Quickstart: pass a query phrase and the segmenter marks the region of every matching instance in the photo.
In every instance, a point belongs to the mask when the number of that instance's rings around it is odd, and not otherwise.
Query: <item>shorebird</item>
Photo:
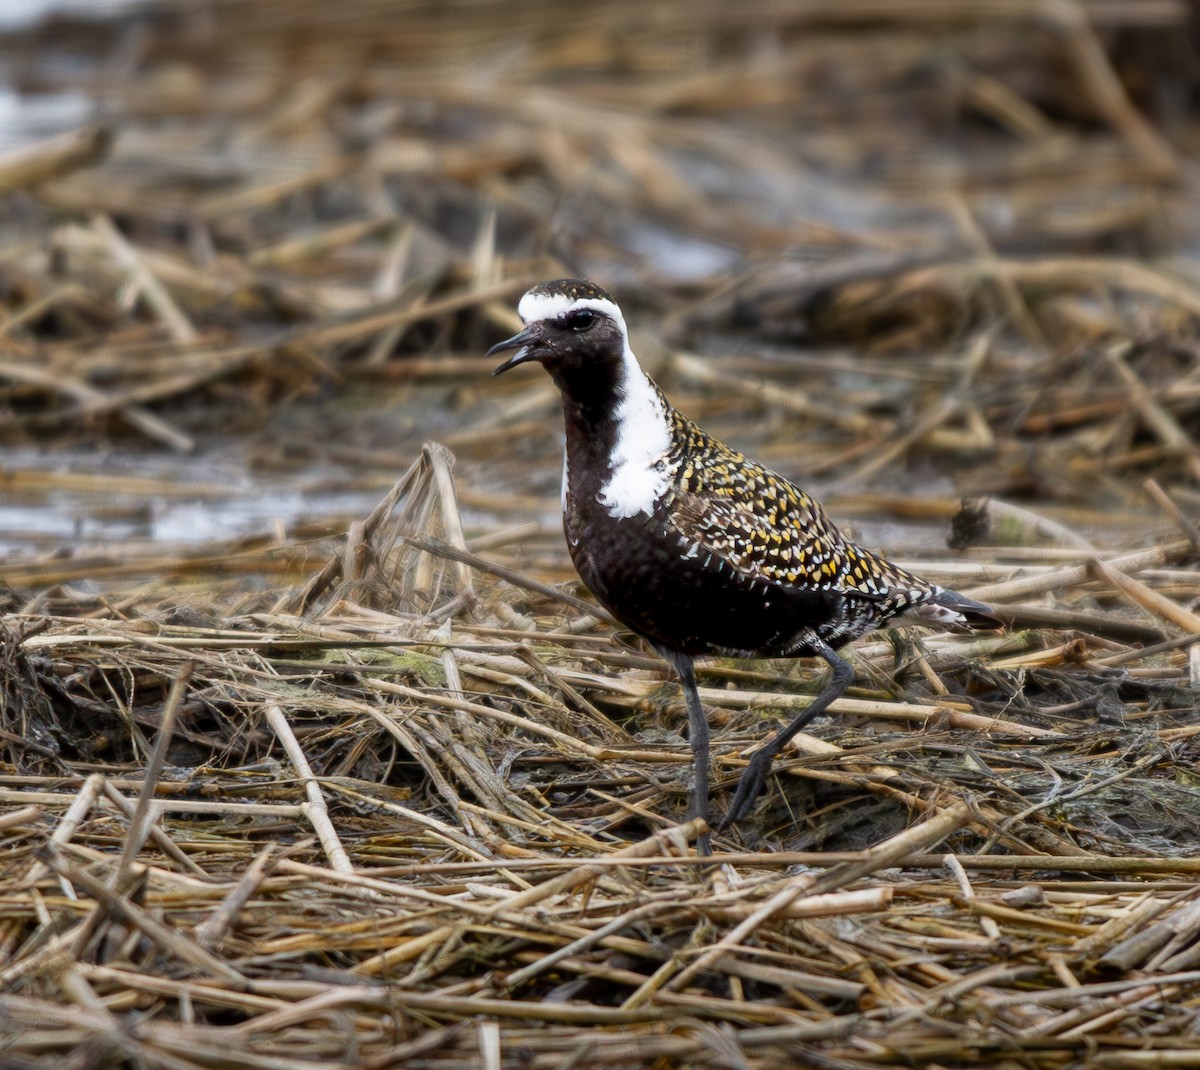
[[[621,308],[605,290],[583,279],[561,279],[534,286],[518,302],[523,330],[489,349],[489,355],[516,350],[493,374],[530,362],[541,363],[561,391],[566,433],[562,493],[565,536],[574,565],[591,593],[619,621],[644,638],[678,672],[685,698],[694,768],[689,817],[708,817],[710,748],[708,723],[696,687],[694,659],[702,655],[765,658],[816,656],[832,669],[831,680],[812,702],[751,757],[717,831],[742,820],[763,788],[773,759],[789,740],[847,690],[854,671],[837,649],[896,618],[962,631],[1000,627],[988,606],[924,580],[847,539],[830,520],[819,503],[788,480],[715,439],[675,409],[634,357]],[[706,836],[699,849],[710,851]]]

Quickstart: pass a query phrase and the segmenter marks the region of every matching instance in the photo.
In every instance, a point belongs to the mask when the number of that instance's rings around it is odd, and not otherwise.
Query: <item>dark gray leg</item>
[[[721,832],[739,821],[748,814],[765,784],[773,759],[796,734],[846,691],[853,676],[853,667],[822,640],[814,637],[805,644],[829,664],[832,670],[832,676],[829,683],[813,702],[781,730],[778,735],[754,754],[740,779],[733,799],[726,814],[717,827],[717,831]]]
[[[689,820],[698,817],[708,819],[709,799],[710,739],[708,722],[699,698],[694,671],[694,660],[689,656],[669,651],[667,655],[679,674],[688,712],[689,737],[693,758],[693,772],[692,789],[687,816]],[[710,835],[706,834],[697,839],[697,849],[700,854],[711,855]]]

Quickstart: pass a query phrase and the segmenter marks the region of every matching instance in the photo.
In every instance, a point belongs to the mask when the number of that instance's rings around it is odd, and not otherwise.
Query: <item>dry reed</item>
[[[187,498],[215,511],[240,494],[219,468],[138,470],[139,449],[220,457],[234,444],[257,475],[378,505],[201,542],[12,534],[0,596],[0,1039],[4,1066],[289,1067],[947,1066],[1200,1066],[1197,747],[1200,350],[1200,289],[1181,248],[1194,215],[1183,118],[1143,110],[1187,82],[1187,64],[1138,57],[1183,33],[1188,10],[1172,0],[794,3],[553,5],[381,5],[216,1],[96,23],[70,21],[0,39],[32,88],[83,88],[103,104],[103,120],[0,155],[0,438],[11,447],[0,477],[10,501],[52,513],[62,499],[128,519]],[[570,269],[619,288],[643,355],[686,411],[823,494],[832,513],[924,574],[995,602],[1011,628],[987,640],[898,631],[856,645],[857,686],[778,761],[768,800],[708,861],[691,850],[680,695],[661,665],[575,586],[555,522],[556,394],[534,375],[492,383],[482,351],[513,326],[513,299],[532,281]],[[813,665],[710,661],[700,671],[714,726],[718,807],[762,734],[815,693]],[[100,445],[115,455],[65,467],[35,453]]]

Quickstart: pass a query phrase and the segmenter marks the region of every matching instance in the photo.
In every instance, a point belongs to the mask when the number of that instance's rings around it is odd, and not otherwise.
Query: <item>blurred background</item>
[[[378,0],[9,3],[0,24],[0,423],[5,488],[0,524],[10,583],[24,591],[154,572],[204,548],[282,546],[335,533],[366,512],[432,438],[451,447],[469,534],[521,531],[523,552],[568,580],[556,518],[561,433],[554,388],[533,371],[493,381],[482,352],[513,329],[515,299],[534,281],[569,273],[599,281],[623,303],[641,357],[684,411],[829,500],[833,514],[894,554],[943,544],[960,496],[995,502],[989,539],[1114,546],[1134,543],[1146,527],[1148,478],[1188,512],[1200,507],[1200,373],[1194,329],[1200,313],[1200,190],[1197,185],[1200,16],[1185,0],[859,0],[838,4],[765,0],[389,3]],[[305,571],[304,553],[246,563],[246,573]],[[985,521],[953,534],[961,546],[989,530]]]

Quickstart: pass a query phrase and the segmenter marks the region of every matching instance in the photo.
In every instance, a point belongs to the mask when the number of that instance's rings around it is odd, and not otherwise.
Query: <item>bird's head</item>
[[[496,376],[520,364],[536,361],[557,377],[601,365],[620,365],[629,351],[626,325],[619,307],[607,292],[589,281],[567,278],[539,284],[525,293],[518,305],[518,312],[525,326],[519,333],[493,346],[487,356],[512,350],[517,351],[492,372]]]

